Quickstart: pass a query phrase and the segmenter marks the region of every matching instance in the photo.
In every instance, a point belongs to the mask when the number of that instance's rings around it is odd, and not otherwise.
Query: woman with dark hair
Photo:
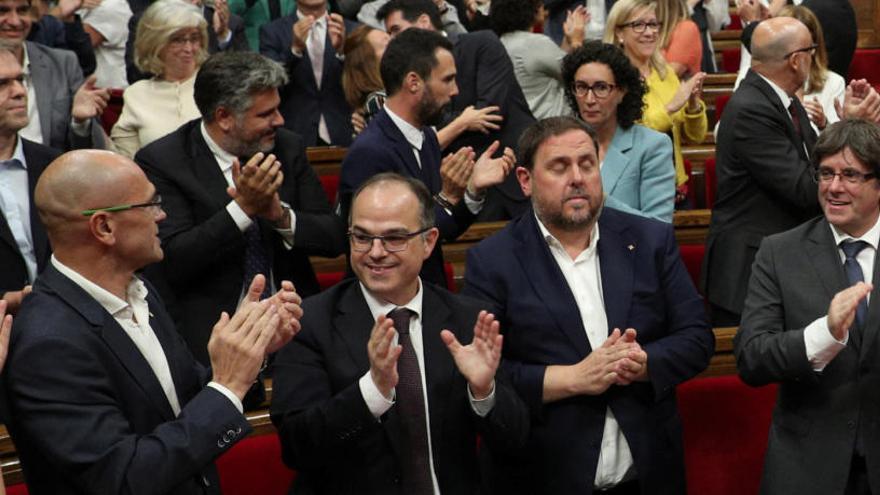
[[[492,28],[499,37],[511,60],[516,78],[523,92],[532,113],[536,119],[571,114],[565,100],[565,90],[560,71],[560,63],[565,54],[583,43],[585,25],[588,19],[585,8],[581,5],[569,13],[564,26],[565,36],[560,49],[547,35],[530,32],[533,25],[543,23],[544,13],[542,0],[492,0],[489,16]]]
[[[672,144],[668,136],[635,123],[642,118],[643,99],[646,89],[639,72],[620,49],[613,45],[591,40],[565,57],[562,63],[562,73],[568,101],[573,111],[596,130],[601,174],[607,205],[613,208],[654,218],[667,222],[672,222],[676,188],[676,181]]]

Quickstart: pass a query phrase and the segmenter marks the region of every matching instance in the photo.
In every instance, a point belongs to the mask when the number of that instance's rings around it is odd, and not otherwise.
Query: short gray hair
[[[288,77],[282,65],[263,56],[252,52],[222,52],[213,55],[205,62],[199,71],[195,81],[194,94],[196,104],[205,122],[213,122],[217,108],[224,108],[234,115],[241,116],[251,107],[253,94],[267,90],[279,88],[288,82]]]
[[[196,55],[197,64],[201,64],[207,57],[207,22],[198,7],[183,0],[158,0],[147,8],[138,24],[134,44],[134,64],[142,71],[159,76],[164,73],[165,65],[160,56],[161,52],[169,43],[174,34],[183,29],[195,28],[199,30],[202,40],[200,49]]]

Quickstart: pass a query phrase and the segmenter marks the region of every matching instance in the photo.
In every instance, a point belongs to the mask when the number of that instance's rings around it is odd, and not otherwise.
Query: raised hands
[[[212,27],[219,41],[220,40],[225,40],[229,32],[229,25],[230,11],[226,0],[214,0],[214,13],[212,21]]]
[[[822,106],[815,97],[811,99],[803,99],[802,103],[807,113],[810,120],[816,125],[819,130],[823,130],[827,124],[827,119]]]
[[[440,169],[440,173],[442,181],[442,192],[445,198],[450,201],[453,205],[458,203],[462,199],[474,168],[474,159],[475,155],[470,147],[463,147],[443,158]]]
[[[291,281],[282,281],[280,289],[271,297],[266,300],[275,307],[279,318],[279,325],[272,340],[267,347],[266,353],[274,353],[289,342],[301,329],[300,320],[302,316],[301,299]],[[243,301],[248,302],[259,302],[261,295],[265,289],[266,279],[264,275],[259,274],[254,277]]]
[[[99,88],[95,86],[97,76],[93,75],[89,76],[75,93],[71,109],[71,116],[78,122],[83,122],[89,119],[100,116],[106,107],[108,103],[110,96],[109,90],[105,88]]]
[[[493,131],[500,129],[500,124],[503,120],[503,116],[499,115],[500,107],[496,106],[490,106],[478,109],[472,105],[468,105],[462,112],[453,122],[460,121],[464,129],[468,131],[474,131],[488,134]]]
[[[516,158],[514,152],[509,148],[505,147],[503,154],[497,158],[492,158],[492,155],[500,148],[500,144],[496,139],[480,156],[474,166],[473,172],[467,186],[468,192],[475,197],[481,197],[486,188],[503,182],[508,173],[512,170],[516,163]]]
[[[833,102],[838,115],[841,119],[848,118],[859,118],[871,121],[876,123],[880,123],[880,96],[873,86],[864,79],[850,81],[847,87],[842,105],[839,101]]]
[[[563,26],[564,39],[561,47],[564,51],[568,52],[582,45],[585,39],[586,25],[590,22],[591,16],[585,6],[581,4],[575,8],[568,11]]]
[[[392,320],[384,315],[380,315],[377,319],[372,330],[367,346],[371,378],[376,387],[385,398],[391,400],[393,390],[397,385],[399,378],[397,367],[398,359],[402,351],[402,346],[393,343],[396,334]]]
[[[343,52],[345,38],[346,34],[344,21],[341,15],[336,13],[329,13],[327,16],[327,35],[329,36],[331,44],[337,54],[342,54]]]
[[[471,393],[475,399],[480,400],[486,398],[492,390],[496,371],[500,362],[503,339],[499,332],[499,323],[495,320],[494,315],[485,311],[481,311],[475,324],[473,341],[468,345],[462,345],[450,330],[442,330],[440,335],[450,352],[458,369],[468,382]]]
[[[844,340],[850,327],[854,322],[858,305],[873,290],[873,285],[863,282],[859,282],[854,285],[837,293],[832,300],[829,306],[827,320],[829,330],[834,338],[839,341]]]
[[[306,41],[310,30],[315,21],[314,16],[309,15],[299,18],[297,21],[292,27],[292,39],[291,48],[300,54],[304,52],[306,48]]]
[[[278,191],[283,181],[283,173],[280,169],[281,164],[273,154],[256,153],[242,168],[236,159],[232,166],[233,186],[226,189],[229,196],[235,200],[245,213],[251,217],[257,216],[273,222],[279,222],[284,216],[284,210],[280,202]]]

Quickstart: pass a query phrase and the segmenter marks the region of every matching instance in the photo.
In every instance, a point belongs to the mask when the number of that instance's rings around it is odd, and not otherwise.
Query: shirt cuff
[[[836,356],[840,351],[846,347],[848,340],[848,331],[842,341],[836,340],[830,332],[827,322],[827,315],[814,321],[807,326],[804,331],[804,338],[807,357],[813,370],[820,373]]]
[[[485,204],[485,193],[482,198],[478,200],[472,197],[470,193],[466,190],[464,197],[465,204],[469,211],[475,215],[479,214]]]
[[[92,119],[88,119],[82,122],[77,122],[75,118],[71,117],[71,129],[74,134],[80,137],[86,137],[90,134]]]
[[[302,58],[303,56],[303,52],[300,51],[291,46],[290,51],[293,56],[297,58]]]
[[[466,386],[468,395],[472,409],[479,417],[483,418],[487,416],[494,406],[496,401],[495,390],[495,381],[493,380],[491,391],[488,396],[483,399],[475,399],[471,391],[469,386]]]
[[[222,50],[226,48],[230,43],[232,38],[232,33],[231,29],[227,29],[227,33],[225,37],[222,40],[218,38],[218,48]]]
[[[239,412],[243,414],[243,405],[240,399],[227,388],[217,382],[211,381],[206,385],[216,390],[228,398],[233,404]]]
[[[358,383],[363,398],[368,408],[374,417],[378,419],[394,405],[394,400],[389,400],[383,396],[374,383],[369,371],[359,379]]]
[[[226,209],[229,214],[242,233],[253,224],[253,221],[233,199],[227,204]]]

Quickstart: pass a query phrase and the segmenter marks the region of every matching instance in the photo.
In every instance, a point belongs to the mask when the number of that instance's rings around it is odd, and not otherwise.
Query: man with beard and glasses
[[[675,386],[706,369],[715,346],[701,300],[681,260],[672,227],[665,223],[605,207],[595,132],[586,124],[569,116],[544,119],[527,129],[518,143],[524,164],[515,171],[525,196],[531,197],[532,210],[468,251],[465,293],[488,301],[504,332],[503,365],[533,414],[531,436],[522,455],[509,455],[496,470],[495,493],[551,493],[678,494],[686,492],[680,425],[676,409]]]
[[[195,356],[205,364],[208,358],[206,346],[214,320],[221,311],[233,312],[245,293],[247,283],[257,272],[266,275],[269,282],[264,296],[282,287],[280,280],[291,280],[303,297],[320,291],[308,255],[337,256],[344,251],[344,225],[332,212],[316,174],[307,161],[302,137],[282,128],[278,88],[288,80],[281,65],[251,52],[222,52],[211,57],[202,65],[195,82],[195,102],[203,117],[190,122],[144,148],[134,157],[161,195],[167,218],[158,228],[166,258],[152,270],[151,280],[163,282],[159,288]]]
[[[388,96],[383,109],[373,119],[365,131],[355,140],[342,164],[339,192],[341,217],[347,219],[353,192],[368,178],[382,172],[393,172],[414,177],[425,183],[434,198],[437,225],[442,239],[453,240],[466,230],[484,205],[486,189],[503,181],[515,162],[514,152],[506,147],[498,158],[491,157],[501,147],[496,140],[477,160],[472,148],[464,147],[442,159],[444,169],[458,170],[457,175],[467,180],[448,180],[448,174],[441,181],[441,153],[435,130],[430,127],[439,123],[445,109],[458,91],[451,43],[439,33],[420,29],[410,29],[394,37],[387,47],[379,67]],[[421,269],[422,280],[446,286],[441,246],[438,242]]]

